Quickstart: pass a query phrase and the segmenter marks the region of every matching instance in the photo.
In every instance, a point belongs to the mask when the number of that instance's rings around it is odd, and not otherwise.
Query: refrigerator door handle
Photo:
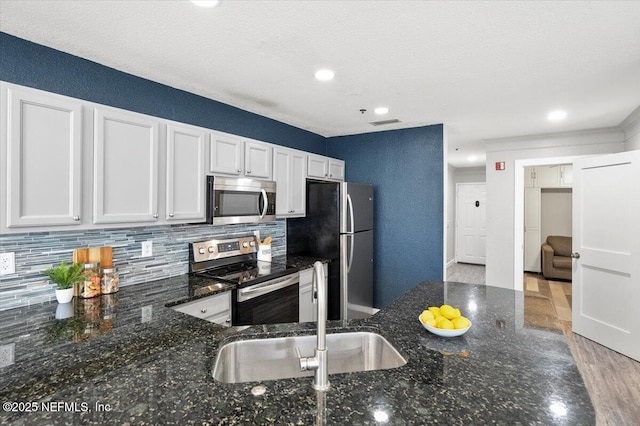
[[[346,234],[351,240],[349,251],[349,257],[347,263],[347,273],[349,273],[350,272],[353,261],[354,249],[354,234]],[[347,239],[347,243],[349,246],[349,239]]]
[[[348,218],[349,222],[347,223],[351,226],[345,231],[348,232],[354,232],[354,220],[353,209],[353,205],[350,194],[346,193],[346,200],[348,211]]]

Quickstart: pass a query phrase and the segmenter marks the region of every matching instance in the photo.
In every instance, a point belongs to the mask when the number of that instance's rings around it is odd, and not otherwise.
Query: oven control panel
[[[246,254],[252,254],[257,252],[257,244],[254,236],[245,236],[223,239],[214,239],[203,241],[190,243],[194,261],[199,262],[224,258]]]

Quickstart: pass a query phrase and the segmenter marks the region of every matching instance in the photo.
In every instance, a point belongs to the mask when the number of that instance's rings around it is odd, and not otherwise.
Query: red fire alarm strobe
[[[498,170],[505,170],[505,162],[503,161],[499,162],[496,162],[495,165],[495,169]]]

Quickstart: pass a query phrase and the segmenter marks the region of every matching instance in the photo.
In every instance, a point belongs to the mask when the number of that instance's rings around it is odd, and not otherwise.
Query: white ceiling
[[[121,70],[245,109],[326,136],[333,136],[442,123],[448,128],[449,162],[457,167],[484,165],[484,139],[616,126],[640,104],[640,1],[507,2],[503,1],[222,1],[217,8],[203,9],[186,0],[164,1],[26,1],[0,0],[0,30]],[[332,82],[317,82],[312,75],[320,66],[335,69],[336,77]],[[546,121],[546,114],[555,107],[568,110],[568,118],[559,124]],[[374,127],[369,122],[399,118],[400,124]],[[381,105],[391,108],[387,116],[377,116],[371,111]],[[480,157],[474,163],[466,160],[471,153]]]

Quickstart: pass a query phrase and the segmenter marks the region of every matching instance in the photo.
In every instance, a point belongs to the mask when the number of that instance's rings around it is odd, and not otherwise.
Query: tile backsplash
[[[0,253],[15,252],[15,274],[0,276],[0,311],[55,300],[54,284],[40,272],[63,261],[71,262],[74,248],[109,246],[113,247],[113,261],[120,274],[120,285],[125,286],[188,273],[188,243],[215,237],[253,234],[255,230],[260,231],[261,238],[268,236],[273,237],[272,250],[274,256],[286,254],[286,219],[281,219],[271,223],[216,226],[206,225],[180,225],[74,231],[32,233],[5,235],[0,235]],[[141,257],[142,241],[153,241],[153,255],[149,257]]]

